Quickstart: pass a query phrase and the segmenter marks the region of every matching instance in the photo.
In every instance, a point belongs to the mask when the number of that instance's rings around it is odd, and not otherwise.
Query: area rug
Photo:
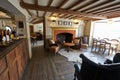
[[[81,54],[83,54],[88,58],[93,61],[97,63],[105,63],[103,62],[107,59],[111,59],[111,61],[114,55],[112,54],[108,56],[108,54],[101,54],[95,53],[88,51],[84,52],[86,51],[74,50],[68,52],[64,49],[61,49],[59,52],[59,54],[67,58],[68,60],[69,61],[82,63],[82,59],[78,56]]]
[[[59,54],[67,58],[69,60],[67,61],[78,62],[82,63],[82,59],[78,56],[82,53],[80,50],[73,50],[68,52],[64,49],[61,49],[59,52]]]

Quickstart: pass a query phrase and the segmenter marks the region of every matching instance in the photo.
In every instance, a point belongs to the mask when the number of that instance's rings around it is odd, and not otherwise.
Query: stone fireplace
[[[65,27],[67,28],[63,27],[65,28],[61,27],[52,27],[52,38],[55,42],[56,41],[59,39],[66,42],[73,42],[71,41],[75,38],[76,30],[75,28]]]

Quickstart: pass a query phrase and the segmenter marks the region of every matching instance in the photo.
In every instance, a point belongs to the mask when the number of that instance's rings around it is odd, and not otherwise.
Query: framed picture
[[[72,22],[70,20],[68,23],[69,26],[72,26]]]
[[[58,25],[61,26],[61,25],[64,26],[72,26],[72,21],[68,21],[58,20]]]
[[[68,22],[67,21],[63,21],[63,25],[68,25]]]
[[[58,25],[63,25],[62,21],[60,19],[58,22]]]
[[[24,26],[23,21],[19,21],[18,24],[19,28],[24,28]]]

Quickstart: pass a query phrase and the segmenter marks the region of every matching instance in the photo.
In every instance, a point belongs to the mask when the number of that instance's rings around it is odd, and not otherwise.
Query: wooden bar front
[[[28,50],[27,40],[25,39],[21,39],[23,40],[20,40],[12,45],[9,46],[4,49],[6,51],[1,51],[0,54],[0,80],[21,80],[21,78],[23,74],[25,67],[29,59],[29,55]]]

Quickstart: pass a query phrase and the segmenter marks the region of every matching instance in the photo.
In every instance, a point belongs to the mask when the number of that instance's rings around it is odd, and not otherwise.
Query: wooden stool
[[[51,46],[50,48],[50,52],[55,54],[59,51],[59,47],[57,46]]]

